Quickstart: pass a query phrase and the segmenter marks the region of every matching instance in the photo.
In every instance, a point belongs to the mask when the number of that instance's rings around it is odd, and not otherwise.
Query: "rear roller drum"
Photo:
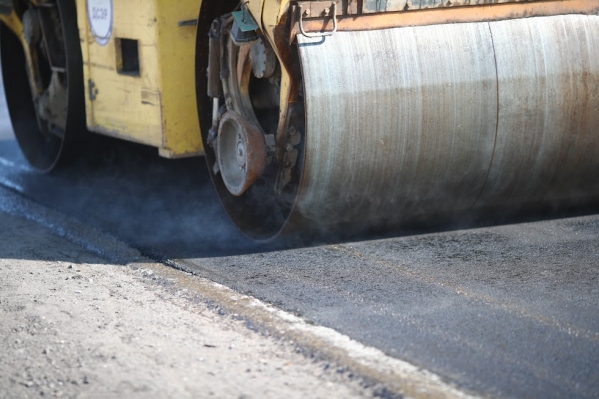
[[[36,3],[19,3],[9,21],[1,24],[0,41],[1,62],[8,109],[17,141],[25,157],[32,167],[40,172],[50,172],[66,157],[75,151],[76,138],[85,133],[85,111],[82,63],[76,12],[74,1],[57,0]]]

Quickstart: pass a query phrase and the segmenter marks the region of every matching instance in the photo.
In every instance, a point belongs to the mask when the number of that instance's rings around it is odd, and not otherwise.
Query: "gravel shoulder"
[[[36,223],[0,212],[0,310],[0,398],[59,397],[71,398],[212,397],[232,398],[371,397],[374,391],[323,363],[315,361],[295,352],[293,343],[268,337],[250,329],[233,315],[223,315],[206,303],[192,299],[186,290],[167,280],[157,278],[143,264],[119,265],[111,264]]]

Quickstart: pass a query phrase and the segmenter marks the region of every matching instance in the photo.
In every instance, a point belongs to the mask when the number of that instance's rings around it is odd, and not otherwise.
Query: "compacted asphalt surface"
[[[388,354],[431,371],[468,392],[484,396],[518,398],[599,398],[599,210],[587,209],[566,213],[529,214],[490,223],[471,222],[425,230],[392,232],[386,237],[356,237],[344,241],[330,237],[317,243],[283,248],[278,244],[268,246],[252,243],[237,231],[224,212],[212,187],[202,158],[172,161],[159,158],[155,149],[108,140],[94,157],[76,161],[61,173],[40,176],[28,168],[13,137],[1,97],[0,104],[0,185],[36,202],[122,239],[156,260],[169,261],[186,270],[278,306],[316,324],[329,327]]]

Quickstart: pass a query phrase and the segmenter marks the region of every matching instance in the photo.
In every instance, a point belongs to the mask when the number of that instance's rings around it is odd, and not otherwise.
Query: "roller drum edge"
[[[522,204],[551,203],[588,198],[599,195],[599,17],[570,15],[496,22],[490,24],[496,53],[499,84],[499,111],[496,147],[487,181],[476,206],[517,206]]]

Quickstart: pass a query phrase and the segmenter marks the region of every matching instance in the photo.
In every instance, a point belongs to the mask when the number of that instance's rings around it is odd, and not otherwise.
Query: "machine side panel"
[[[197,119],[194,78],[195,25],[178,26],[180,21],[196,20],[200,4],[195,0],[188,0],[175,3],[163,0],[113,0],[112,35],[104,46],[95,39],[90,29],[86,1],[77,0],[79,24],[85,73],[87,124],[91,131],[153,146],[160,149],[160,154],[167,157],[197,156],[203,152]],[[137,56],[137,70],[128,70],[126,57],[133,58]],[[136,62],[130,62],[135,69]]]
[[[158,23],[158,40],[159,46],[158,61],[161,92],[163,143],[160,153],[166,157],[180,157],[198,155],[203,153],[199,124],[197,116],[197,105],[195,87],[195,52],[196,26],[191,24],[183,24],[179,27],[179,22],[192,21],[196,19],[199,13],[200,2],[196,0],[179,1],[175,2],[161,0],[156,2]]]
[[[86,100],[88,104],[88,128],[92,131],[158,147],[162,147],[161,104],[161,95],[158,76],[159,72],[157,61],[158,56],[154,2],[145,0],[124,1],[114,0],[113,5],[112,37],[104,46],[97,43],[90,30],[86,4],[86,0],[78,0],[78,10],[80,34],[84,41],[83,47],[86,89]],[[138,39],[140,76],[131,76],[117,73],[117,43],[115,39]]]

